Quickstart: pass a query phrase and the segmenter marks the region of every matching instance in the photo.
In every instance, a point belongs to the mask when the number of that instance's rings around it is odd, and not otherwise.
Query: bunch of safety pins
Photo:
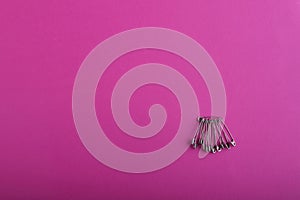
[[[219,152],[223,149],[230,149],[232,145],[232,147],[236,146],[235,140],[233,138],[228,128],[221,117],[215,117],[209,116],[211,117],[199,117],[198,116],[197,121],[199,124],[192,140],[191,146],[195,149],[199,146],[203,151],[213,153]]]

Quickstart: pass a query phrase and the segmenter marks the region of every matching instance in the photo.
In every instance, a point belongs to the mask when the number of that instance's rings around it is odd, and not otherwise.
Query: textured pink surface
[[[299,55],[300,2],[296,0],[276,1],[258,1],[117,1],[12,1],[2,2],[0,8],[0,82],[1,96],[0,113],[1,130],[0,149],[0,199],[115,199],[119,197],[125,199],[144,198],[183,199],[300,199],[299,127],[298,122],[300,112],[299,73],[300,60]],[[146,26],[154,26],[170,28],[187,34],[199,42],[209,53],[217,65],[222,75],[227,93],[227,122],[237,141],[237,148],[199,160],[195,151],[189,150],[178,160],[166,168],[152,173],[142,174],[133,174],[123,173],[109,168],[100,163],[90,155],[82,144],[77,134],[72,117],[72,90],[75,77],[81,63],[88,53],[99,43],[114,34],[128,29]],[[178,103],[172,94],[161,87],[149,85],[133,94],[131,110],[132,115],[138,124],[147,124],[147,106],[156,103],[166,104],[166,110],[178,111]],[[132,53],[120,63],[121,58],[114,63],[117,66],[134,65],[152,61],[164,63],[180,67],[178,63],[189,66],[177,57],[164,52],[146,50]],[[124,149],[141,152],[157,149],[175,135],[159,134],[144,141],[145,146],[135,145],[141,140],[131,140],[117,131],[108,136],[117,144]],[[202,97],[201,104],[201,112],[209,113],[208,93],[202,81],[191,71],[185,71],[192,79],[199,82],[198,90]],[[178,114],[167,119],[165,130],[173,133],[178,127]],[[158,90],[162,92],[160,98],[149,97],[144,104],[143,97]],[[97,111],[101,112],[101,95],[97,91],[96,104]]]

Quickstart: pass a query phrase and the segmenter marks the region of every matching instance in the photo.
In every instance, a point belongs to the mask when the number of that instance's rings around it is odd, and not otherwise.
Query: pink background
[[[147,199],[184,199],[300,199],[300,154],[298,117],[300,113],[299,69],[300,0],[259,1],[96,1],[29,1],[1,1],[0,12],[0,87],[1,91],[0,118],[1,127],[0,152],[0,199],[134,199],[138,198]],[[181,158],[171,165],[161,170],[145,174],[132,174],[120,172],[107,167],[93,158],[82,144],[77,134],[72,117],[72,90],[75,77],[82,61],[95,46],[112,35],[128,29],[145,26],[158,26],[176,30],[186,34],[198,41],[209,53],[217,65],[222,75],[227,93],[227,116],[226,121],[237,141],[237,147],[232,150],[209,156],[202,160],[198,159],[196,151],[190,149]],[[177,113],[169,117],[164,132],[146,140],[134,139],[119,132],[110,117],[108,107],[101,107],[108,96],[99,92],[109,92],[110,88],[98,88],[96,99],[97,112],[105,112],[109,118],[101,121],[109,132],[108,137],[117,145],[127,150],[141,152],[153,150],[161,147],[172,138],[178,126],[178,103],[172,94],[162,87],[150,85],[134,93],[130,107],[133,118],[140,124],[147,124],[147,106],[157,102],[166,105],[167,113]],[[113,65],[118,66],[134,65],[151,61],[166,63],[175,68],[180,64],[188,67],[188,63],[173,55],[153,50],[145,50],[131,53],[117,60]],[[209,113],[209,98],[203,81],[188,69],[185,73],[190,77],[191,81],[199,84],[197,91],[203,114]],[[109,70],[102,79],[107,83],[120,75]]]

